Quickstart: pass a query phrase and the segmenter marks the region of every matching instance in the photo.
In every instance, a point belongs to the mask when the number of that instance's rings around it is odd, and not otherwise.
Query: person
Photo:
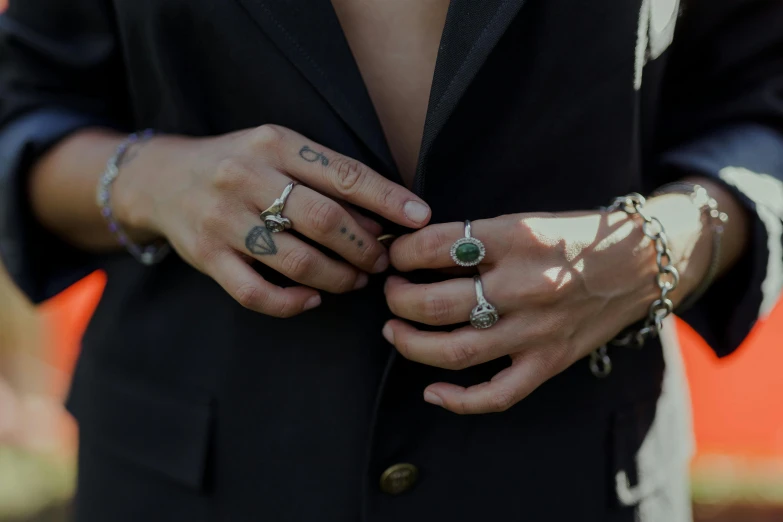
[[[783,191],[783,5],[772,0],[659,0],[576,2],[572,0],[292,1],[271,0],[132,2],[98,0],[14,0],[0,22],[0,123],[5,205],[2,249],[19,285],[37,301],[96,268],[106,271],[109,283],[86,333],[68,404],[81,426],[76,521],[250,520],[303,521],[495,520],[680,521],[689,520],[687,398],[675,352],[661,345],[672,308],[683,314],[721,356],[731,353],[777,298],[781,287]]]

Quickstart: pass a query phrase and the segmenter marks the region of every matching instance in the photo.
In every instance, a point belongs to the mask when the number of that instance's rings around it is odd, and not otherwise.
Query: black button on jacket
[[[383,276],[374,276],[366,289],[342,296],[325,295],[320,309],[282,321],[244,310],[212,281],[175,257],[148,269],[125,254],[89,256],[57,241],[32,220],[24,188],[28,166],[48,147],[76,129],[96,125],[204,136],[271,123],[286,126],[399,180],[375,112],[330,3],[326,0],[14,0],[0,23],[0,242],[5,262],[22,288],[38,301],[96,267],[108,272],[108,285],[85,339],[69,403],[82,428],[76,522],[239,521],[345,522],[456,521],[678,521],[688,519],[685,477],[689,446],[682,374],[674,351],[650,341],[642,350],[612,350],[614,368],[608,379],[596,379],[582,360],[503,414],[461,417],[423,402],[423,387],[439,380],[468,384],[488,379],[505,360],[459,372],[445,372],[397,358],[379,332],[390,315],[382,294]],[[732,352],[780,293],[783,184],[783,4],[774,0],[452,0],[439,52],[416,179],[416,191],[432,206],[434,223],[489,218],[508,213],[592,209],[630,191],[645,192],[690,173],[714,177],[733,189],[755,216],[747,254],[686,316],[720,355]],[[389,480],[383,491],[380,477],[396,464],[411,464]],[[273,283],[290,284],[278,274],[260,268]]]

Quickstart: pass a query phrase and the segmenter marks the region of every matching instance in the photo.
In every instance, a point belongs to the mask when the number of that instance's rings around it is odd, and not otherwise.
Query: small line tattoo
[[[354,241],[356,237],[354,234],[352,234],[349,236],[349,240],[351,241]]]
[[[362,247],[364,244],[363,240],[359,240],[357,244],[360,247]]]
[[[247,235],[245,244],[248,250],[253,254],[260,256],[275,255],[278,251],[271,232],[264,226],[255,226]]]
[[[323,153],[317,152],[305,145],[299,152],[300,157],[302,157],[306,161],[313,163],[320,161],[323,166],[329,166],[329,161]]]
[[[341,233],[344,234],[347,232],[347,228],[346,227],[342,227],[340,230]]]

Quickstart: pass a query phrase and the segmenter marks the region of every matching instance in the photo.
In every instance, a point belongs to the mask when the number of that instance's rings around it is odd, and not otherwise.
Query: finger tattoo
[[[305,145],[299,152],[300,157],[306,161],[313,163],[320,161],[324,167],[329,165],[329,161],[323,153],[317,152],[311,149],[309,146]]]
[[[348,229],[345,227],[340,228],[340,233],[344,235],[348,233]],[[347,236],[350,241],[354,241],[356,239],[356,235],[352,233],[351,234]],[[360,239],[357,243],[357,244],[361,248],[364,244],[363,240]]]
[[[256,226],[250,230],[246,238],[245,243],[247,248],[252,254],[260,256],[275,255],[278,251],[271,232],[264,226]]]

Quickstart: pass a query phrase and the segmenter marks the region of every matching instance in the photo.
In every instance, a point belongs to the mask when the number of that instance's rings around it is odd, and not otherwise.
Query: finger
[[[263,126],[257,130],[259,144],[262,149],[274,148],[277,154],[269,155],[279,163],[275,166],[319,192],[345,201],[375,213],[401,225],[416,228],[423,226],[429,221],[431,214],[429,206],[422,200],[406,188],[382,176],[357,160],[347,157],[311,141],[293,131],[275,126]]]
[[[469,321],[471,312],[478,303],[473,278],[460,278],[432,284],[413,284],[401,277],[391,276],[386,280],[385,294],[390,310],[398,317],[429,325],[450,325]],[[482,276],[485,298],[497,308],[500,314],[506,313],[512,304],[492,297],[504,295],[496,289],[498,280],[489,273]]]
[[[264,279],[235,253],[227,250],[223,253],[214,257],[208,264],[206,272],[217,282],[240,304],[246,308],[263,314],[281,318],[291,317],[321,305],[321,298],[318,292],[312,288],[300,287],[281,288],[268,282]]]
[[[244,229],[238,229],[232,245],[238,252],[248,253],[262,263],[301,284],[333,293],[342,293],[365,287],[368,281],[368,275],[341,261],[333,259],[289,233],[272,233],[262,224],[255,224],[250,218]]]
[[[519,334],[513,320],[501,320],[490,329],[479,330],[469,326],[458,329],[452,332],[438,332],[422,331],[400,320],[392,320],[387,322],[383,329],[383,335],[405,358],[416,362],[446,369],[458,370],[493,360],[515,351],[516,345],[515,337]]]
[[[359,225],[343,206],[304,185],[297,185],[291,193],[282,214],[290,220],[294,230],[327,247],[355,266],[366,272],[377,273],[387,269],[389,262],[387,249],[377,241],[377,237]],[[260,203],[272,202],[288,182],[283,179],[268,183],[269,187],[258,198]]]
[[[516,356],[511,366],[496,374],[490,382],[486,382],[466,388],[448,383],[436,383],[426,388],[424,392],[425,401],[459,414],[478,414],[505,411],[526,397],[552,376],[545,358],[532,350]]]
[[[394,267],[402,271],[410,271],[420,269],[438,269],[456,266],[455,261],[451,258],[450,251],[454,243],[458,240],[465,237],[464,223],[451,223],[431,225],[415,232],[401,237],[395,241],[390,251],[391,261]],[[503,219],[497,218],[490,220],[480,220],[471,223],[471,236],[481,241],[485,248],[485,256],[481,264],[491,264],[503,258],[512,246],[512,238],[513,223]]]
[[[357,223],[357,224],[375,237],[381,235],[383,228],[379,223],[366,216],[365,216],[355,209],[348,205],[342,205],[345,209]]]

